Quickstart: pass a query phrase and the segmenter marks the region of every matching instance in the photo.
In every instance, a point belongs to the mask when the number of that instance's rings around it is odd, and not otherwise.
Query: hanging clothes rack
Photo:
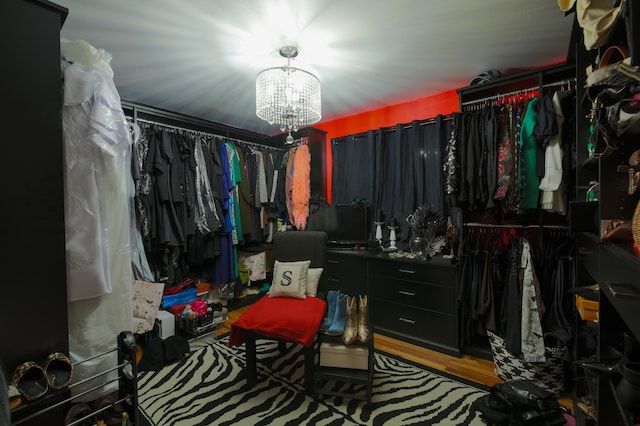
[[[472,105],[476,106],[481,104],[483,106],[497,100],[509,98],[518,97],[522,95],[528,95],[537,92],[540,88],[536,86],[537,87],[532,87],[494,95],[468,101],[462,103],[463,107],[467,106]]]
[[[419,126],[433,124],[437,121],[437,117],[431,117],[423,120],[419,120]],[[366,136],[368,132],[363,132],[353,135],[353,140],[358,139]],[[395,132],[396,126],[383,127],[382,130],[389,132]],[[446,115],[442,115],[442,121],[448,121],[453,119],[451,113]],[[345,139],[345,137],[340,137],[332,139],[332,143],[338,143]],[[407,129],[411,127],[411,123],[405,123],[400,125],[402,125],[402,129]],[[374,130],[374,134],[377,135],[379,134],[379,130]]]
[[[548,88],[558,86],[565,86],[570,87],[575,84],[576,80],[575,77],[545,84],[541,86],[533,86],[526,88],[503,93],[499,93],[494,95],[489,96],[464,102],[461,104],[463,107],[471,105],[486,104],[496,100],[517,97],[521,95],[527,95],[538,91],[542,88]]]
[[[513,224],[497,224],[489,223],[470,222],[462,224],[464,227],[475,228],[492,228],[515,229],[546,229],[569,230],[569,226],[563,225],[535,225]]]
[[[221,139],[224,141],[230,141],[252,148],[260,150],[267,149],[265,150],[277,151],[282,150],[282,148],[250,142],[224,136],[217,135],[213,135],[214,138]]]
[[[265,145],[260,144],[226,136],[190,129],[183,127],[166,124],[146,119],[138,118],[137,117],[136,122],[148,124],[173,130],[183,131],[207,137],[220,139],[224,141],[229,141],[258,149],[278,150],[282,149],[276,147]]]
[[[215,135],[210,133],[191,129],[186,128],[157,122],[150,120],[138,118],[134,121],[137,123],[142,123],[172,130],[182,131],[208,137],[215,137]]]
[[[560,81],[548,83],[543,85],[543,88],[546,88],[558,86],[564,87],[565,85],[570,91],[573,85],[574,86],[575,86],[576,80],[575,78],[568,78],[570,79],[565,79]]]
[[[204,119],[175,112],[161,109],[125,100],[122,100],[121,103],[126,115],[133,118],[136,122],[141,119],[146,119],[159,125],[174,126],[180,129],[192,131],[200,131],[208,134],[219,135],[223,137],[238,141],[254,143],[261,147],[266,146],[270,146],[277,147],[271,136],[218,123]]]
[[[289,149],[297,147],[301,145],[308,145],[309,141],[309,137],[305,136],[294,140],[290,143],[285,142],[285,146],[288,150]]]

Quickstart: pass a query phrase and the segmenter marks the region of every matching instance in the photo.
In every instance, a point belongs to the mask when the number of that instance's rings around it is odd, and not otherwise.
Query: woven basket
[[[634,214],[632,218],[632,233],[633,239],[636,244],[636,245],[640,246],[640,201],[639,201],[635,209]]]
[[[565,348],[561,348],[545,347],[545,351],[546,361],[541,363],[534,363],[526,362],[520,357],[513,354],[506,349],[505,340],[501,337],[487,330],[494,362],[494,371],[497,376],[506,381],[517,380],[529,380],[533,382],[537,385],[559,396],[563,394],[565,390],[565,370],[564,360]]]

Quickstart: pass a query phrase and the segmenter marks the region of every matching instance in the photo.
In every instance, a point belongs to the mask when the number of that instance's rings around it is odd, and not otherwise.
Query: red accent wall
[[[459,110],[459,100],[455,89],[432,96],[404,103],[378,109],[330,121],[318,123],[313,127],[326,131],[326,175],[327,179],[326,186],[326,199],[331,204],[332,182],[332,168],[331,139],[364,132],[383,127],[392,127],[400,123],[408,123],[414,120],[421,120],[435,117],[439,114],[446,115]]]

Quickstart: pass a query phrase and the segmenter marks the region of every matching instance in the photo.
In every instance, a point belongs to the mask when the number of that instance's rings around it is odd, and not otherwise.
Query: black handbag
[[[490,425],[514,426],[518,425],[529,426],[545,426],[562,425],[566,423],[562,408],[552,393],[527,380],[516,380],[492,385],[490,394],[481,398],[472,405]]]
[[[591,131],[589,143],[593,148],[593,154],[598,157],[606,157],[620,147],[620,138],[626,134],[637,135],[640,131],[640,72],[624,63],[616,64],[616,68],[609,77],[587,88],[587,95],[591,102],[591,108],[590,123]]]

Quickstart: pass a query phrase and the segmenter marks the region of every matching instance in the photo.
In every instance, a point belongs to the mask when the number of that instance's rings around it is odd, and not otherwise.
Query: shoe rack
[[[136,348],[135,338],[131,332],[121,332],[117,337],[117,346],[113,349],[88,359],[76,362],[72,365],[75,367],[100,357],[104,357],[117,352],[117,366],[101,372],[71,384],[68,388],[54,392],[50,391],[38,399],[27,403],[23,401],[18,407],[11,411],[11,426],[25,425],[64,424],[60,412],[65,413],[84,396],[114,382],[118,383],[117,398],[110,404],[93,409],[89,412],[83,413],[83,417],[77,419],[68,425],[79,424],[90,420],[95,424],[101,413],[116,405],[120,404],[126,412],[129,420],[124,425],[138,424],[138,410]],[[105,382],[105,376],[113,372],[117,371],[117,378]],[[71,396],[73,387],[81,387],[81,390],[77,391]]]

